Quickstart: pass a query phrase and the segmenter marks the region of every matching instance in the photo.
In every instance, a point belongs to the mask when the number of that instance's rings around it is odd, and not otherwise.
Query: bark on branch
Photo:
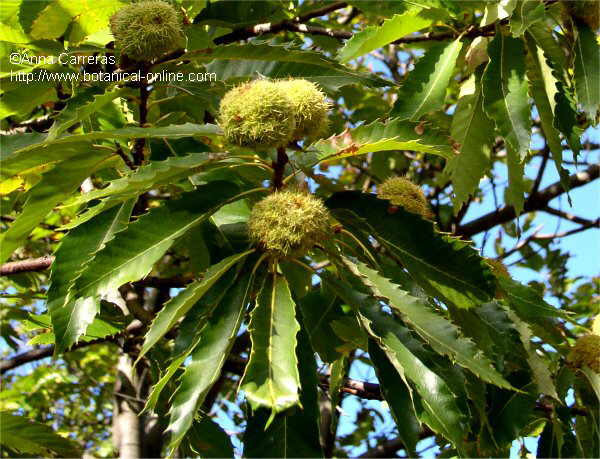
[[[505,223],[514,219],[517,215],[513,207],[504,205],[498,209],[482,216],[457,228],[456,234],[464,237],[469,238],[478,233],[488,230],[497,225]],[[550,201],[566,192],[558,180],[557,182],[537,192],[530,195],[525,201],[523,213],[546,209]],[[596,179],[600,176],[600,165],[593,165],[584,171],[573,174],[569,177],[570,189],[574,189],[585,185]]]
[[[4,374],[6,372],[22,365],[50,357],[54,354],[55,345],[50,345],[45,347],[37,348],[23,352],[0,362],[0,374]],[[104,338],[100,338],[92,341],[80,342],[74,345],[70,350],[78,349],[96,344],[108,342],[114,342],[124,334],[139,335],[144,328],[143,324],[138,321],[134,321],[122,332],[119,334]]]
[[[259,24],[249,27],[235,30],[214,40],[215,44],[225,44],[261,35],[265,33],[277,33],[284,30],[292,30],[296,26],[312,19],[326,15],[334,11],[347,7],[349,5],[344,1],[335,2],[314,10],[290,20],[286,20],[275,23],[269,23]]]
[[[50,267],[54,259],[54,256],[45,256],[38,258],[6,263],[0,266],[0,276],[4,276],[24,272],[29,272],[42,271]]]
[[[327,36],[339,39],[349,39],[353,36],[353,32],[303,24],[309,20],[318,17],[347,6],[346,2],[337,2],[291,20],[286,20],[275,23],[263,23],[248,27],[235,30],[214,40],[214,44],[226,44],[266,34],[272,34],[287,31]],[[482,27],[471,26],[464,31],[453,31],[433,33],[428,33],[412,36],[403,37],[391,43],[394,44],[408,44],[431,41],[442,41],[455,39],[462,35],[466,38],[474,38],[480,36],[494,36],[496,23]],[[502,20],[499,24],[506,24],[507,20]]]

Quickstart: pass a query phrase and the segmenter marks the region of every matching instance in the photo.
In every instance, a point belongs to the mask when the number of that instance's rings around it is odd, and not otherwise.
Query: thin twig
[[[288,163],[289,159],[285,151],[285,147],[279,147],[277,150],[277,160],[272,163],[273,173],[273,177],[272,186],[275,191],[280,190],[284,185],[283,178],[286,164]]]
[[[476,234],[490,229],[497,225],[510,221],[516,217],[515,209],[511,206],[505,205],[495,210],[457,228],[456,234],[465,237],[471,237]],[[551,185],[528,197],[525,202],[523,213],[526,213],[546,208],[549,202],[555,198],[565,193],[565,192],[559,180]],[[585,170],[571,175],[569,178],[569,187],[571,190],[585,185],[597,179],[600,175],[600,165],[595,164]]]
[[[4,276],[24,272],[33,272],[42,271],[49,268],[55,258],[52,256],[45,256],[38,258],[6,263],[0,266],[0,276]]]

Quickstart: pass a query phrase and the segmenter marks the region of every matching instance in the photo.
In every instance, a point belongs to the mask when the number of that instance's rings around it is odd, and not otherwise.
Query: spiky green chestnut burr
[[[426,198],[420,187],[404,177],[392,177],[383,182],[378,189],[378,197],[382,199],[388,199],[393,205],[403,207],[406,211],[418,214],[425,218],[433,218],[433,214],[430,209]]]
[[[295,191],[279,191],[268,196],[254,206],[248,221],[248,230],[249,236],[253,243],[275,257],[299,257],[306,254],[316,243],[329,236],[329,214],[321,200],[309,194]]]
[[[593,371],[600,374],[600,335],[590,334],[581,337],[577,340],[567,359],[567,361],[572,367],[579,368],[586,366],[593,370]]]
[[[272,148],[283,147],[291,141],[296,125],[293,106],[290,100],[282,89],[280,85],[267,80],[258,80],[237,86],[226,93],[220,104],[219,123],[224,132],[225,138],[231,144],[244,147],[257,148]]]
[[[138,61],[151,61],[168,52],[176,50],[184,45],[184,36],[182,30],[182,21],[175,8],[169,3],[158,0],[149,0],[129,4],[113,15],[110,21],[111,30],[115,38],[116,48],[125,56],[131,60]]]
[[[310,141],[315,140],[327,134],[329,122],[327,113],[330,108],[330,104],[326,100],[326,96],[315,83],[302,79],[286,79],[277,82],[291,101],[293,105],[296,119],[296,128],[293,135],[294,140],[299,140],[306,139]]]

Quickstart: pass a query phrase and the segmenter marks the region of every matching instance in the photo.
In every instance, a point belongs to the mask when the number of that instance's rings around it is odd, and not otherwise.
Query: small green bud
[[[175,8],[169,3],[159,0],[149,0],[129,4],[114,14],[110,21],[111,30],[115,38],[116,48],[120,50],[121,54],[134,61],[150,61],[159,57],[164,54],[182,47],[184,43],[184,36],[182,30],[182,21]]]
[[[291,141],[296,125],[292,103],[280,86],[273,82],[265,80],[257,80],[237,86],[225,94],[220,105],[219,123],[224,132],[225,138],[231,144],[245,147],[258,148],[272,148],[283,147]]]
[[[430,219],[434,217],[430,209],[426,198],[420,187],[403,177],[393,177],[388,179],[378,187],[378,197],[381,199],[386,199],[390,201],[392,205],[403,207],[406,211],[421,215],[422,217]]]
[[[327,115],[330,105],[326,100],[325,94],[319,89],[317,85],[309,81],[302,79],[286,79],[277,82],[291,101],[294,108],[296,120],[296,128],[293,135],[294,140],[300,140],[306,138],[311,141],[327,135],[329,121]]]
[[[590,334],[581,337],[577,340],[566,361],[574,368],[580,368],[587,366],[595,372],[600,374],[600,336],[594,334]]]
[[[279,191],[268,196],[255,205],[248,221],[248,231],[250,239],[259,247],[269,252],[276,257],[297,257],[305,255],[318,242],[329,236],[329,214],[321,200],[307,193],[292,191]]]

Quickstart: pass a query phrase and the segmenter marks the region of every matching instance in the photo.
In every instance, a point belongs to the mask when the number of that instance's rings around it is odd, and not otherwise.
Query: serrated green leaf
[[[514,37],[521,37],[529,27],[537,22],[544,20],[545,16],[545,7],[544,3],[536,0],[517,0],[512,16],[510,18],[510,24],[511,32]]]
[[[313,291],[306,295],[299,301],[298,305],[302,314],[304,326],[314,349],[318,352],[320,357],[326,362],[333,362],[342,357],[339,348],[345,343],[336,334],[332,327],[332,322],[337,319],[344,317],[343,312],[337,303],[335,297],[329,296],[329,297],[318,291]]]
[[[488,389],[488,404],[487,409],[493,435],[495,441],[499,448],[509,448],[513,439],[518,437],[521,431],[531,420],[535,407],[535,403],[537,396],[534,383],[529,372],[522,371],[513,373],[510,377],[510,381],[513,385],[521,390],[521,392],[516,392],[498,388]]]
[[[594,124],[596,123],[597,113],[600,107],[600,46],[597,40],[597,36],[591,28],[582,22],[577,22],[577,37],[574,47],[575,54],[574,71],[575,84],[578,101],[581,105],[589,120]]]
[[[296,335],[300,327],[295,318],[295,306],[286,279],[275,272],[273,266],[259,294],[256,306],[251,313],[249,328],[252,344],[250,356],[240,385],[252,407],[256,409],[260,407],[270,408],[273,413],[281,412],[299,403],[299,376],[296,355]]]
[[[171,184],[199,172],[204,165],[220,158],[219,154],[201,153],[196,153],[185,156],[170,157],[162,161],[153,161],[135,170],[129,175],[113,180],[104,188],[91,191],[75,198],[64,204],[64,207],[81,205],[97,199],[102,199],[98,204],[88,208],[74,220],[61,227],[61,229],[69,229],[79,226],[100,213],[122,202],[137,196],[156,186]]]
[[[110,23],[111,16],[119,9],[123,7],[126,3],[120,0],[62,0],[70,8],[73,15],[73,21],[69,30],[68,39],[70,43],[79,43],[84,41],[88,38],[94,38],[93,42],[103,45],[112,40],[112,36],[109,32],[107,27]]]
[[[56,205],[65,199],[93,172],[107,165],[107,160],[111,159],[105,150],[103,158],[85,155],[78,156],[69,161],[58,166],[43,175],[42,179],[29,191],[22,211],[10,227],[2,236],[0,243],[0,261],[6,260],[14,250],[18,248],[24,240],[30,233]]]
[[[71,17],[63,7],[61,0],[56,0],[43,9],[36,19],[33,21],[30,32],[31,37],[36,40],[47,39],[55,39],[60,37],[66,30],[71,21]]]
[[[446,170],[450,175],[455,196],[454,203],[454,208],[457,212],[461,207],[478,188],[480,181],[491,166],[491,147],[493,143],[493,124],[484,112],[480,78],[480,73],[477,78],[474,76],[462,85],[460,97],[452,121],[451,134],[453,139],[460,144],[458,154],[451,157],[446,164]]]
[[[500,0],[492,2],[485,2],[485,8],[484,15],[481,22],[481,26],[485,26],[506,18],[512,15],[514,9],[516,5],[516,0]]]
[[[518,332],[527,356],[527,360],[532,372],[540,393],[550,396],[560,401],[547,363],[543,361],[541,357],[537,353],[537,351],[531,342],[533,335],[527,323],[519,319],[513,311],[507,309],[508,314]]]
[[[244,435],[244,456],[256,458],[265,457],[279,457],[283,458],[298,457],[314,458],[323,457],[323,453],[320,442],[320,434],[319,430],[320,422],[317,367],[313,351],[303,327],[299,334],[297,351],[298,367],[302,389],[300,396],[300,405],[279,413],[271,420],[269,410],[264,408],[254,410],[249,418]]]
[[[262,23],[268,20],[273,21],[284,19],[284,5],[279,2],[271,0],[227,0],[223,1],[208,2],[205,7],[195,21],[197,23],[215,25],[220,27],[235,28],[247,26]],[[194,0],[186,0],[190,3]],[[199,3],[202,5],[203,1]]]
[[[498,31],[488,47],[490,60],[485,70],[482,81],[483,87],[483,107],[487,114],[494,122],[499,133],[504,139],[506,143],[516,154],[516,159],[521,163],[529,148],[531,132],[530,106],[528,99],[528,89],[525,71],[525,50],[523,41],[505,35]]]
[[[219,377],[223,365],[235,340],[239,328],[243,319],[245,307],[248,302],[253,280],[253,274],[245,274],[226,294],[218,308],[213,312],[201,334],[198,345],[193,351],[190,362],[183,373],[180,384],[173,397],[167,431],[171,433],[169,448],[172,453],[177,447],[192,424],[197,410],[203,402],[209,390]]]
[[[385,245],[397,255],[411,275],[427,292],[459,307],[469,308],[491,299],[495,292],[495,280],[488,268],[472,247],[464,241],[438,233],[435,229],[433,223],[400,208],[394,213],[388,212],[389,202],[368,194],[353,191],[334,193],[326,203],[340,222],[358,234],[367,233]]]
[[[92,221],[72,231],[63,238],[60,246],[56,253],[54,262],[51,269],[50,284],[47,295],[47,308],[52,318],[53,327],[61,337],[63,332],[61,325],[68,321],[69,311],[65,306],[69,301],[71,290],[82,273],[100,250],[113,238],[115,234],[125,229],[129,220],[135,201],[131,200],[100,215]]]
[[[585,376],[599,401],[600,401],[600,375],[589,368],[585,367],[579,371]]]
[[[341,390],[344,384],[346,374],[348,370],[349,360],[347,356],[342,356],[341,358],[333,362],[330,367],[329,390],[329,395],[331,403],[331,423],[329,431],[335,436],[339,422],[338,407],[340,405],[342,398]]]
[[[358,84],[376,87],[389,86],[393,84],[376,76],[352,70],[318,52],[305,50],[290,44],[277,44],[261,42],[260,43],[232,44],[209,49],[189,52],[182,58],[200,62],[214,61],[206,66],[208,72],[215,72],[221,81],[233,78],[253,78],[257,75],[261,75],[271,78],[283,78],[290,77],[303,78],[317,83],[324,88],[330,91],[336,91],[339,87],[351,84]]]
[[[562,152],[563,150],[559,132],[554,125],[554,121],[556,106],[555,96],[557,92],[556,79],[552,73],[552,69],[548,66],[543,54],[543,50],[537,46],[531,34],[526,34],[526,42],[528,53],[528,57],[527,61],[528,67],[527,73],[529,82],[529,89],[538,110],[542,130],[548,147],[554,160],[560,179],[562,185],[565,190],[569,191],[569,174],[562,166]]]
[[[20,20],[20,11],[23,7],[22,0],[6,0],[2,2],[0,10],[0,41],[12,43],[27,43],[31,41],[30,37],[26,34],[21,25]]]
[[[369,289],[375,297],[385,300],[402,318],[405,323],[419,334],[436,352],[449,357],[462,366],[468,369],[481,379],[500,387],[511,388],[511,386],[495,368],[490,360],[473,342],[462,335],[459,328],[443,316],[436,314],[426,302],[410,295],[381,275],[360,262],[355,264],[346,258],[342,258],[345,264]]]
[[[436,432],[444,436],[460,448],[463,440],[464,429],[463,425],[464,417],[456,402],[456,398],[444,380],[431,370],[406,346],[405,339],[408,331],[390,316],[382,312],[377,300],[356,290],[335,278],[327,272],[323,272],[322,278],[341,298],[355,309],[363,326],[388,358],[402,379],[408,384],[408,379],[413,384],[416,391],[423,398],[423,408],[426,413],[424,421]]]
[[[188,432],[180,445],[180,450],[184,457],[194,457],[197,455],[201,457],[214,458],[231,458],[235,456],[229,435],[214,421],[206,417],[199,421],[194,421]]]
[[[377,121],[351,129],[346,129],[343,133],[319,141],[311,145],[308,151],[302,153],[292,159],[303,167],[311,167],[322,160],[337,159],[362,155],[372,152],[395,150],[409,150],[435,154],[449,159],[452,154],[449,137],[444,136],[442,132],[430,126],[422,126],[423,134],[417,134],[418,123],[405,120],[393,119],[386,122]]]
[[[66,323],[59,325],[63,333],[57,334],[57,352],[61,352],[71,346],[82,335],[97,313],[100,298],[110,298],[117,294],[118,287],[127,282],[135,281],[144,276],[151,270],[153,265],[173,243],[175,239],[183,235],[190,228],[202,222],[229,199],[233,198],[239,189],[229,182],[213,182],[182,195],[180,199],[171,201],[160,207],[152,210],[129,225],[125,231],[121,232],[99,252],[78,280],[72,294],[73,303],[69,305],[70,315]]]
[[[0,411],[0,445],[18,455],[29,456],[49,456],[53,454],[63,457],[77,457],[81,454],[79,446],[74,442],[55,433],[51,427],[5,411]]]
[[[369,356],[373,364],[381,389],[382,393],[390,408],[391,413],[398,429],[399,435],[405,446],[410,457],[417,457],[416,448],[421,430],[421,426],[419,421],[416,416],[411,394],[412,390],[402,379],[384,353],[375,342],[371,338],[368,348]]]
[[[569,78],[568,71],[569,65],[563,49],[555,40],[551,30],[539,23],[532,25],[527,32],[532,36],[536,43],[543,51],[545,62],[552,71],[552,75],[554,79],[555,92],[553,97],[554,107],[554,126],[563,134],[576,159],[581,149],[581,144],[580,137],[583,130],[579,127],[578,116],[575,101],[567,82]],[[547,93],[552,95],[552,90]]]
[[[87,342],[95,340],[119,333],[124,328],[116,325],[97,316],[87,329],[86,334],[81,337],[81,342]],[[46,332],[38,334],[28,341],[27,345],[54,344],[55,342],[55,334],[48,328]]]
[[[16,151],[27,147],[31,145],[42,143],[46,139],[47,135],[46,133],[32,132],[25,132],[18,135],[0,135],[0,157],[2,161],[11,155]]]
[[[53,141],[60,135],[76,123],[80,122],[127,92],[127,88],[116,88],[110,91],[105,92],[96,87],[92,87],[82,91],[74,97],[68,100],[66,107],[61,111],[48,131],[47,141]]]
[[[516,151],[511,147],[513,146],[506,144],[506,161],[508,172],[508,186],[505,190],[505,200],[507,205],[513,206],[518,215],[523,210],[524,204],[524,194],[526,190],[525,186],[524,175],[525,164],[524,164]]]
[[[499,277],[498,281],[502,289],[506,295],[506,300],[508,304],[518,317],[534,327],[534,331],[537,336],[542,336],[548,344],[559,345],[564,342],[564,338],[556,326],[555,318],[566,318],[565,313],[553,307],[546,302],[541,294],[532,288],[508,278]]]
[[[379,26],[369,26],[359,32],[354,34],[345,44],[338,54],[338,61],[344,63],[382,47],[402,37],[431,25],[432,19],[420,16],[418,9],[400,14],[396,14],[392,17],[386,20]]]
[[[538,317],[566,317],[563,312],[547,303],[544,299],[542,295],[532,288],[509,278],[503,277],[498,277],[498,281],[503,289],[508,295],[507,299],[517,314],[524,319]]]
[[[93,147],[92,140],[109,139],[127,140],[134,138],[165,138],[176,139],[196,136],[205,137],[211,137],[218,135],[220,131],[217,126],[210,124],[199,125],[190,123],[186,124],[147,128],[135,127],[128,127],[120,129],[103,131],[94,131],[83,134],[65,136],[51,142],[47,141],[41,143],[29,145],[25,147],[14,151],[7,155],[3,154],[0,164],[0,179],[5,179],[40,165],[54,162],[70,160],[75,156],[86,151],[89,157],[93,155],[101,157],[106,156],[108,150]]]
[[[343,344],[337,348],[338,351],[348,354],[352,352],[356,349],[366,349],[367,345],[367,336],[354,315],[346,315],[331,322],[331,327],[335,335],[341,339]]]
[[[210,290],[205,293],[202,297],[186,314],[179,326],[179,331],[172,350],[172,360],[168,366],[164,371],[160,379],[153,387],[148,397],[143,412],[154,410],[162,391],[200,341],[206,323],[216,307],[220,304],[223,298],[236,278],[238,274],[235,269],[229,269],[221,278],[216,281]]]
[[[455,67],[456,61],[462,47],[462,42],[458,39],[448,44],[442,44],[431,47],[417,62],[414,69],[410,73],[398,93],[396,101],[389,115],[403,119],[418,120],[424,114],[441,109],[444,102],[447,87]]]
[[[166,303],[156,316],[146,334],[143,346],[139,354],[138,360],[172,328],[180,318],[184,316],[220,278],[235,264],[249,255],[253,251],[247,251],[226,258],[220,262],[208,268],[201,280],[194,282],[189,285],[181,292]]]

